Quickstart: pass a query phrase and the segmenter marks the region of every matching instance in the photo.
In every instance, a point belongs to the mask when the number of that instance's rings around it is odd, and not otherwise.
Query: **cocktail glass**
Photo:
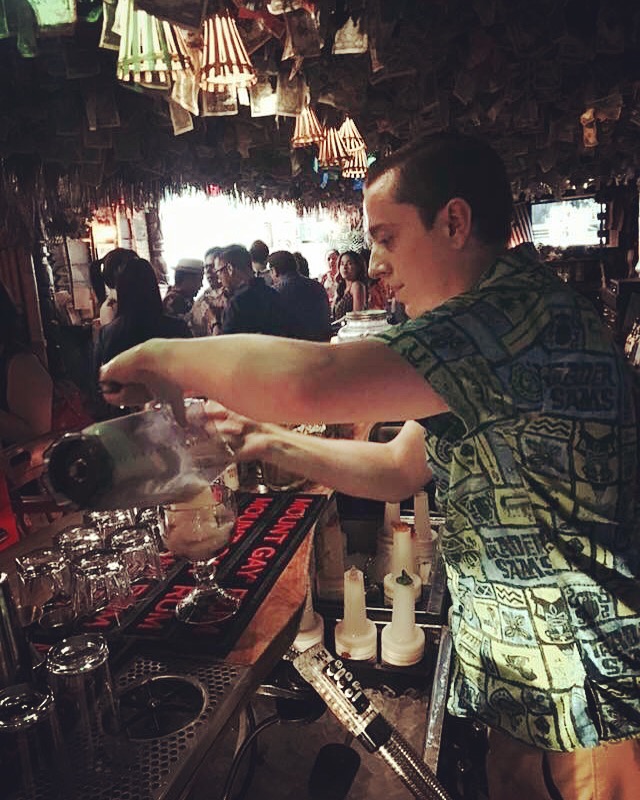
[[[177,604],[176,616],[182,622],[194,625],[215,624],[231,617],[239,609],[240,601],[216,582],[217,557],[231,539],[237,515],[237,507],[233,492],[219,480],[188,503],[173,504],[165,508],[165,522],[164,541],[167,548],[177,555],[190,559],[196,585],[190,593]]]

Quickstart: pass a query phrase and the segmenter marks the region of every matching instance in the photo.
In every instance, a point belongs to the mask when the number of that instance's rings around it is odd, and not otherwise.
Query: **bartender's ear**
[[[439,213],[443,215],[442,222],[446,225],[448,234],[449,244],[455,249],[461,249],[466,243],[472,231],[472,211],[467,201],[462,198],[456,197],[449,200]]]

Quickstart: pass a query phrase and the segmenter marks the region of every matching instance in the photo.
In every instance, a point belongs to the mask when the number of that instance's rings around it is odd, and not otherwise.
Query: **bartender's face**
[[[364,198],[365,229],[371,240],[371,252],[369,264],[369,277],[383,279],[393,291],[397,299],[402,302],[409,317],[414,318],[438,305],[447,298],[443,294],[443,275],[451,266],[448,260],[450,256],[448,244],[449,230],[444,209],[438,213],[432,229],[426,230],[415,205],[395,202],[395,172],[391,170],[381,175],[370,187],[365,187]]]

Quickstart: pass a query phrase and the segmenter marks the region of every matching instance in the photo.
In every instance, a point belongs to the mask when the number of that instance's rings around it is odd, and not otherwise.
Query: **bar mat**
[[[256,611],[310,529],[317,520],[326,503],[325,496],[314,494],[257,495],[247,508],[250,513],[258,513],[261,503],[273,499],[274,503],[267,503],[258,523],[244,532],[239,542],[233,544],[218,568],[218,582],[241,599],[240,608],[233,617],[214,625],[186,625],[177,621],[174,614],[176,604],[192,589],[193,583],[188,562],[178,572],[152,604],[146,604],[142,612],[123,632],[124,637],[135,637],[140,643],[181,652],[223,656],[229,653]]]
[[[188,561],[167,551],[160,554],[165,576],[161,581],[137,581],[132,588],[135,602],[125,608],[109,606],[89,618],[77,620],[67,628],[45,629],[36,624],[30,627],[30,639],[37,648],[45,653],[49,646],[64,637],[78,633],[99,633],[107,637],[111,652],[119,645],[119,641],[131,625],[135,624],[147,611],[163,599],[176,580],[188,570]],[[285,502],[285,496],[281,494],[260,495],[244,493],[237,496],[238,516],[232,539],[228,547],[217,556],[218,575],[222,582],[227,571],[243,557],[257,531],[265,525]]]

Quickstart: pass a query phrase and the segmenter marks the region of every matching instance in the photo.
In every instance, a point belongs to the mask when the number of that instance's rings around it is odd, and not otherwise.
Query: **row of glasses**
[[[16,559],[23,619],[25,626],[36,621],[44,629],[63,631],[76,619],[96,613],[111,604],[117,610],[130,605],[132,598],[131,585],[137,581],[162,579],[162,573],[157,536],[147,525],[133,522],[134,516],[131,512],[88,512],[82,525],[69,526],[55,535],[52,547],[36,549]]]

